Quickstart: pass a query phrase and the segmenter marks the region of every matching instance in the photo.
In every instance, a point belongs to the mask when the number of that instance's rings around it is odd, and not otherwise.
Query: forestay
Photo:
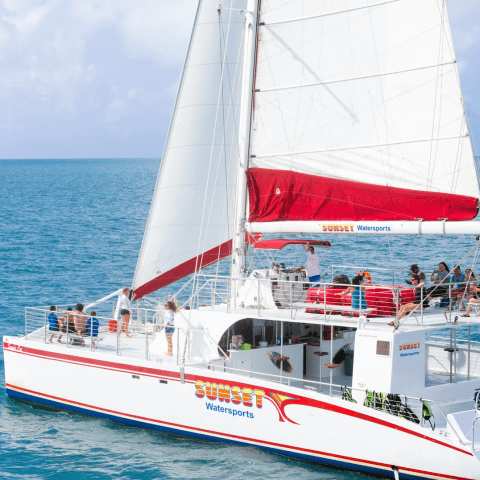
[[[200,0],[192,36],[149,216],[134,279],[135,298],[139,298],[230,255],[236,178],[237,148],[238,100],[241,89],[242,57],[244,17],[228,7],[242,8],[246,2],[231,0],[223,3],[224,10],[218,14],[218,0]]]
[[[250,168],[248,173],[251,222],[322,220],[439,220],[466,220],[476,217],[479,191],[475,161],[469,136],[446,7],[442,0],[262,0],[259,32],[254,121],[252,137]]]

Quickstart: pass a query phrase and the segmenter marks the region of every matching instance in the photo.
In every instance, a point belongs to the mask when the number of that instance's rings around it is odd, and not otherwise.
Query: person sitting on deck
[[[62,331],[63,323],[63,318],[57,316],[55,312],[57,311],[56,306],[51,305],[49,311],[50,309],[50,313],[48,316],[48,320],[49,324],[48,329],[51,331]],[[49,343],[53,343],[53,338],[56,334],[52,334],[50,338]],[[62,335],[60,335],[58,340],[57,340],[60,344]]]
[[[399,320],[405,316],[410,312],[416,310],[420,308],[422,301],[423,296],[423,308],[428,308],[428,300],[427,296],[424,291],[422,296],[422,290],[426,283],[420,281],[420,277],[417,275],[413,275],[411,279],[412,281],[412,285],[414,285],[416,298],[414,302],[408,303],[402,306],[399,311],[398,315],[394,321],[388,323],[388,325],[392,326],[396,324]]]
[[[454,269],[454,273],[450,275],[450,282],[453,284],[457,284],[451,290],[451,296],[454,301],[454,307],[458,298],[457,297],[465,292],[466,283],[466,274],[461,273],[461,269],[458,264]]]
[[[358,275],[352,279],[352,286],[339,293],[335,294],[338,296],[343,296],[351,293],[352,297],[352,302],[351,307],[354,309],[367,309],[367,302],[366,302],[364,289],[362,286],[364,280],[362,275]]]
[[[471,269],[465,269],[465,276],[464,283],[456,294],[456,298],[452,291],[452,296],[458,303],[458,310],[465,310],[464,304],[463,302],[465,298],[468,301],[475,296],[475,289],[477,284],[474,273]]]
[[[85,327],[82,332],[82,336],[87,336],[92,338],[92,344],[93,348],[97,348],[95,342],[93,342],[93,337],[98,337],[99,327],[99,322],[97,318],[96,317],[96,311],[91,311],[90,316],[87,321]]]
[[[321,277],[319,265],[320,263],[318,256],[315,253],[314,247],[307,244],[307,259],[305,265],[294,270],[297,271],[304,269],[306,269],[309,276],[309,283],[315,283],[319,282]]]
[[[463,317],[470,317],[470,313],[472,309],[480,304],[480,287],[476,286],[475,287],[471,292],[471,297],[468,302],[468,306],[465,314],[461,315]],[[477,317],[478,315],[478,309],[477,311]]]
[[[470,269],[466,269],[465,273],[466,275],[466,287],[465,291],[467,300],[468,301],[471,299],[476,297],[476,289],[477,285],[476,278],[474,272]]]
[[[440,262],[438,269],[433,271],[430,279],[435,285],[427,289],[426,293],[430,298],[435,297],[442,297],[448,292],[448,288],[447,284],[449,279],[449,269],[448,265],[444,262]]]
[[[410,268],[410,273],[409,271],[408,276],[412,277],[412,276],[416,275],[419,277],[419,281],[422,282],[423,281],[424,282],[426,278],[424,272],[421,272],[417,264],[412,264]],[[410,280],[405,280],[407,284],[412,285],[412,281]]]
[[[65,316],[67,317],[62,317],[63,322],[64,320],[64,325],[60,328],[63,333],[75,333],[72,314],[73,312],[73,308],[69,307],[65,310],[58,310],[59,312],[68,314]]]
[[[76,311],[71,314],[67,315],[67,328],[69,333],[75,333],[81,336],[82,332],[85,327],[87,320],[87,313],[83,312],[84,306],[79,302],[76,306]],[[71,308],[67,309],[67,313],[73,312]],[[86,344],[82,339],[82,347]],[[73,318],[73,324],[71,323]]]

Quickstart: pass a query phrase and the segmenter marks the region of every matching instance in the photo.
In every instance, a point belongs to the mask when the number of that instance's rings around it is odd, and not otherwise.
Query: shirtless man
[[[88,318],[87,314],[83,311],[84,307],[83,304],[78,303],[76,306],[76,311],[72,314],[74,324],[74,328],[76,333],[81,336],[82,332],[85,328]],[[82,346],[86,345],[85,344],[84,340],[82,338]]]

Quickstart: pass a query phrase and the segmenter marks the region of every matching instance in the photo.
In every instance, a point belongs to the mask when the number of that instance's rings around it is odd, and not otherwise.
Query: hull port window
[[[386,356],[390,356],[390,342],[386,341],[379,341],[381,340],[377,341],[376,353],[377,355]]]

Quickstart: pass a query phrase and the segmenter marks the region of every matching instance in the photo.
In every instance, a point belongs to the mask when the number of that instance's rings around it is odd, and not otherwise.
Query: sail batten
[[[393,146],[404,144],[405,145],[415,143],[450,140],[457,140],[463,138],[468,139],[469,137],[468,133],[465,134],[451,137],[437,137],[431,138],[406,140],[390,143],[354,146],[338,148],[333,148],[325,150],[295,151],[297,152],[287,152],[267,153],[259,155],[252,155],[252,158],[263,158],[284,156],[301,155],[312,153],[325,153],[352,150],[359,150],[363,149],[384,147]]]
[[[345,82],[362,80],[372,78],[398,74],[411,72],[420,70],[436,68],[456,64],[455,60],[446,63],[422,66],[389,72],[384,72],[361,76],[346,78],[329,80],[321,82],[317,82],[305,84],[292,85],[268,88],[260,89],[256,89],[255,93],[263,93],[298,88],[312,87]]]
[[[359,6],[354,8],[337,11],[314,15],[304,17],[300,17],[288,19],[279,20],[275,21],[263,22],[259,25],[264,26],[269,26],[278,25],[282,24],[295,22],[306,21],[323,17],[326,17],[334,15],[338,15],[352,12],[360,10],[373,8],[387,4],[401,1],[403,0],[386,0],[381,2],[377,3]]]

